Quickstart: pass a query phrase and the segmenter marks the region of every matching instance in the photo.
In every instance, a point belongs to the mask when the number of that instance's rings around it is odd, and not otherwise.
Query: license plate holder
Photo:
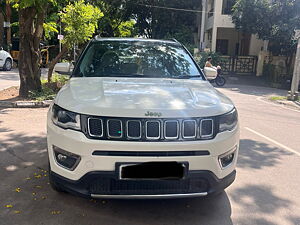
[[[183,179],[186,175],[188,171],[188,162],[146,162],[144,163],[119,163],[115,166],[118,168],[119,179],[122,180],[174,180]]]

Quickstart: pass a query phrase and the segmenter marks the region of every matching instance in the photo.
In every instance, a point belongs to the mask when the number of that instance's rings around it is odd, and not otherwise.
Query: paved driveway
[[[186,225],[203,224],[228,225],[232,224],[245,225],[300,225],[300,138],[300,112],[262,101],[259,96],[278,92],[274,89],[258,88],[247,86],[232,86],[234,87],[219,89],[231,97],[236,104],[239,111],[241,126],[241,147],[237,171],[238,173],[235,183],[219,196],[203,199],[159,200],[109,200],[105,201],[84,199],[65,194],[56,193],[50,189],[47,175],[46,130],[45,126],[47,109],[0,109],[0,117],[0,225],[23,224],[72,225],[78,224],[91,225],[99,224],[108,225],[150,225],[154,224],[167,225]]]
[[[16,69],[11,70],[13,71],[0,71],[0,90],[2,90],[9,87],[14,86],[19,86],[19,77],[18,70]]]
[[[19,72],[18,69],[14,69],[10,71],[6,71],[0,70],[0,90],[2,90],[8,88],[12,86],[19,86],[20,84]],[[42,69],[42,77],[47,77],[47,69]]]

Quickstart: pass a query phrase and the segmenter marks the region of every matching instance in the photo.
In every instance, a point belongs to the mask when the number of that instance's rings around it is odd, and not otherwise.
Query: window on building
[[[211,29],[206,32],[207,34],[207,39],[208,41],[212,41],[212,29]]]
[[[236,2],[236,0],[223,0],[222,10],[222,14],[224,15],[228,15],[231,14],[232,10],[233,7]]]
[[[209,4],[210,8],[209,6],[208,17],[208,18],[212,16],[213,16],[214,12],[214,4],[215,4],[214,0],[211,0]]]

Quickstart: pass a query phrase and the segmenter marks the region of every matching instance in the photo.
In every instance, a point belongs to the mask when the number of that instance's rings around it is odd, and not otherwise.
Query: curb
[[[289,101],[275,100],[276,101],[268,99],[267,100],[269,101],[277,104],[286,106],[292,108],[293,108],[300,111],[300,103],[296,102]]]
[[[52,100],[46,100],[44,101],[19,101],[15,102],[9,101],[0,101],[0,107],[13,108],[44,108],[49,107],[52,102]]]

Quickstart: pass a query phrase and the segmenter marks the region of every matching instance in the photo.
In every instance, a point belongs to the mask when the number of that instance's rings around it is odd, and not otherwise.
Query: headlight
[[[219,132],[229,131],[233,130],[236,126],[238,121],[238,116],[237,111],[238,110],[234,109],[232,111],[226,114],[220,116],[219,119]]]
[[[80,121],[80,115],[73,112],[68,111],[62,108],[55,104],[54,103],[52,110],[52,120],[54,124],[60,127],[67,129],[69,128],[70,129],[81,130]]]

